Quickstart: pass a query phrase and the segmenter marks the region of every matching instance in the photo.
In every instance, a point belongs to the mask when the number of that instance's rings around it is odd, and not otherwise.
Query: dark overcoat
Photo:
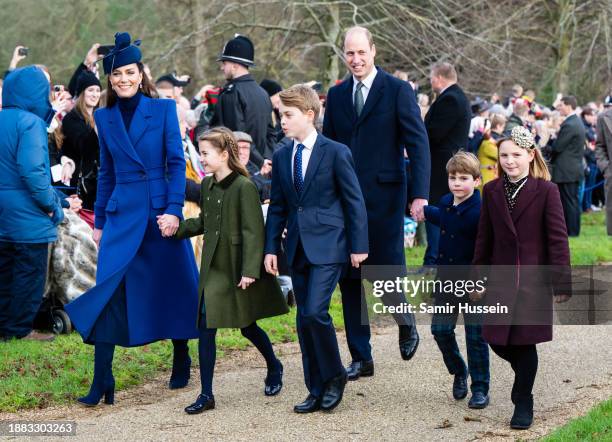
[[[431,179],[429,203],[433,204],[437,203],[441,197],[449,192],[446,170],[446,165],[449,159],[460,149],[467,149],[471,114],[469,101],[462,90],[457,84],[453,84],[443,91],[431,105],[425,117],[425,125],[427,132],[431,154]]]
[[[357,176],[366,203],[369,238],[369,258],[363,263],[370,265],[392,265],[405,266],[403,235],[404,218],[407,196],[405,157],[407,151],[411,169],[410,200],[417,198],[427,199],[429,195],[430,157],[428,140],[414,92],[409,83],[395,78],[377,66],[377,72],[361,114],[357,117],[353,103],[353,76],[328,91],[322,135],[350,147]]]
[[[288,307],[276,278],[263,270],[264,230],[263,215],[257,189],[250,179],[233,172],[218,183],[212,175],[203,179],[201,186],[200,216],[181,222],[176,238],[184,238],[204,234],[204,240],[199,287],[200,303],[204,302],[207,328],[244,328],[259,319],[288,313]],[[245,290],[239,288],[238,284],[242,276],[250,277],[257,280]]]
[[[125,280],[129,346],[141,345],[161,339],[188,339],[198,337],[196,322],[198,312],[197,281],[198,275],[192,248],[188,240],[179,241],[163,238],[157,225],[156,216],[166,213],[182,218],[182,210],[185,194],[185,164],[175,103],[171,100],[153,99],[142,96],[127,132],[117,105],[97,110],[94,115],[99,137],[101,166],[99,173],[97,200],[95,204],[95,227],[103,230],[98,259],[96,286],[66,306],[66,311],[84,340],[88,341],[96,321],[120,284]]]
[[[584,125],[581,120],[577,115],[574,114],[567,117],[561,125],[557,138],[552,145],[551,156],[552,181],[556,183],[567,183],[578,182],[584,178],[583,156],[584,152],[586,136]]]
[[[509,315],[484,314],[483,336],[488,343],[500,345],[529,345],[552,340],[552,301],[555,294],[571,295],[569,270],[570,254],[566,227],[558,189],[554,183],[530,177],[520,192],[514,210],[510,214],[504,193],[503,178],[499,178],[486,184],[483,193],[483,200],[473,263],[477,266],[489,266],[485,303],[492,307],[498,303],[509,308]]]

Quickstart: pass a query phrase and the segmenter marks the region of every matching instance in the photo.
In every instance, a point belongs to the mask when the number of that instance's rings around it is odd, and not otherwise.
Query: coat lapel
[[[514,223],[509,211],[507,203],[505,199],[504,189],[503,184],[503,178],[499,178],[496,184],[492,188],[492,200],[496,206],[496,210],[493,210],[492,213],[496,213],[500,215],[504,222],[513,234],[517,237],[517,234]]]
[[[353,102],[352,92],[353,88],[353,80],[352,76],[343,83],[342,97],[343,105],[341,106],[344,110],[348,117],[352,124],[356,121],[357,117],[354,107]]]
[[[142,96],[136,110],[130,126],[129,137],[132,142],[132,146],[137,146],[138,142],[146,132],[149,126],[149,121],[152,116],[151,103],[151,98],[144,96]]]
[[[304,188],[300,197],[303,197],[306,193],[311,182],[325,153],[324,147],[325,143],[320,135],[317,135],[316,141],[308,163],[306,174],[304,178]]]
[[[109,122],[112,128],[110,131],[118,146],[131,158],[142,166],[142,162],[134,149],[133,145],[127,132],[120,112],[118,104],[116,104],[109,109]],[[136,120],[135,116],[132,120]]]
[[[529,177],[526,182],[523,189],[519,192],[518,199],[515,207],[511,215],[514,225],[518,219],[521,215],[531,204],[535,199],[537,195],[537,190],[538,186],[536,178]]]
[[[285,182],[285,185],[289,188],[289,192],[291,196],[294,200],[298,199],[297,193],[293,182],[292,171],[292,162],[293,140],[290,143],[286,145],[284,155],[282,159],[282,163],[284,166],[281,170],[282,174],[282,178]]]
[[[369,91],[367,99],[360,115],[357,120],[357,124],[360,124],[372,111],[375,106],[382,96],[384,92],[384,80],[383,76],[384,74],[380,68],[377,68],[378,71],[376,75],[372,84],[371,90]]]

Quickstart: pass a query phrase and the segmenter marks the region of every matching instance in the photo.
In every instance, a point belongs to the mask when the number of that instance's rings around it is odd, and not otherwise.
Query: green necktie
[[[359,117],[363,109],[364,105],[364,100],[363,95],[361,91],[364,85],[362,82],[358,82],[355,90],[354,97],[354,105],[357,117],[358,116]]]

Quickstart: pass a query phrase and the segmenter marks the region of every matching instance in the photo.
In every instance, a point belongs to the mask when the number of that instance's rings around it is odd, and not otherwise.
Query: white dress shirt
[[[377,69],[374,67],[370,73],[365,79],[361,80],[363,86],[361,89],[364,104],[365,104],[370,90],[372,86],[374,80],[377,74]],[[359,81],[353,75],[353,85],[352,98],[354,104],[354,98],[357,85]]]
[[[301,144],[303,144],[304,148],[302,151],[302,178],[305,178],[308,165],[317,137],[317,132],[314,128],[311,133],[307,136]],[[294,175],[294,171],[293,169],[295,156],[297,152],[297,145],[301,143],[294,139],[294,144],[292,152],[292,159],[291,163],[292,179]]]

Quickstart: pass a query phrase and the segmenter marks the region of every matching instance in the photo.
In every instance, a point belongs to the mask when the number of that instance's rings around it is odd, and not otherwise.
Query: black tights
[[[511,396],[514,403],[517,398],[527,397],[531,395],[537,371],[538,361],[537,349],[535,344],[527,345],[513,345],[503,346],[490,344],[490,346],[497,355],[510,363],[515,375]]]
[[[216,335],[217,329],[211,329],[204,326],[200,328],[199,347],[200,375],[201,379],[202,393],[210,397],[213,397],[212,385],[216,355]],[[266,333],[254,322],[248,326],[240,329],[243,336],[253,343],[265,359],[269,373],[278,367],[278,360],[275,355],[272,345]]]

